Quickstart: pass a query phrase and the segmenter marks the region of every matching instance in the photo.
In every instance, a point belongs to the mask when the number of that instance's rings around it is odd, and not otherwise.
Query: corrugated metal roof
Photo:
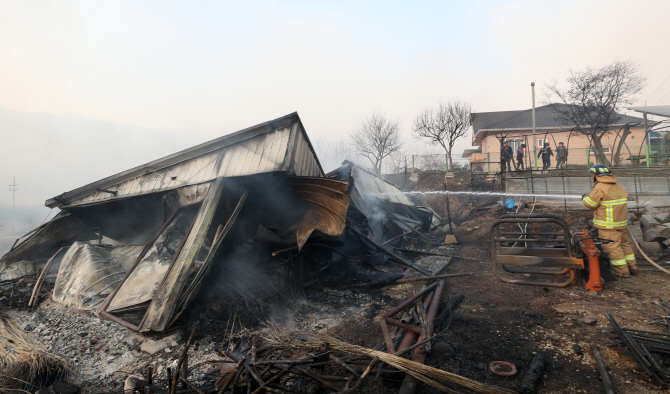
[[[351,176],[354,178],[354,188],[361,194],[363,198],[372,197],[392,202],[413,206],[415,204],[394,185],[367,171],[356,166],[353,167]]]
[[[638,112],[643,113],[670,118],[670,105],[663,105],[661,106],[645,106],[627,107],[628,110],[632,110]]]
[[[208,182],[219,177],[241,176],[267,172],[282,171],[298,176],[323,177],[324,173],[297,114],[295,113],[197,146],[167,157],[104,179],[47,200],[46,205],[50,207],[63,206],[72,207],[169,190],[185,186]]]
[[[473,113],[473,127],[475,135],[481,130],[520,129],[532,129],[532,109],[520,111],[506,111],[495,113]],[[572,125],[567,125],[559,119],[559,111],[566,107],[566,104],[555,103],[537,107],[535,111],[536,119],[536,128],[558,127],[572,127]],[[620,117],[616,124],[637,123],[641,123],[642,119],[640,118],[619,114]],[[478,120],[483,114],[488,121],[485,122]]]

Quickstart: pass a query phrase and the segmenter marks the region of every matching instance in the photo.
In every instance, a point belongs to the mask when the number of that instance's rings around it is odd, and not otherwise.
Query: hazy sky
[[[618,59],[635,61],[649,84],[639,98],[641,104],[670,104],[670,56],[668,52],[670,1],[376,1],[264,1],[260,2],[186,1],[0,1],[0,112],[0,181],[10,183],[12,174],[18,176],[23,204],[41,204],[49,197],[163,155],[298,110],[312,140],[333,140],[345,136],[373,111],[380,111],[400,120],[407,137],[415,114],[440,101],[459,99],[471,102],[474,112],[530,108],[530,81],[536,81],[540,97],[545,83],[565,80],[570,70],[604,66]],[[40,126],[21,126],[40,122],[32,118],[70,120],[57,127],[47,121]],[[0,193],[0,204],[7,207],[8,193]],[[409,150],[423,149],[414,143]]]

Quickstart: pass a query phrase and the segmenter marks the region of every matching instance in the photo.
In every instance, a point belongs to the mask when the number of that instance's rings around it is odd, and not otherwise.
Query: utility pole
[[[15,181],[15,176],[13,176],[13,182],[9,187],[10,189],[8,190],[12,192],[12,232],[14,232],[14,222],[16,217],[15,212],[15,193],[17,189],[15,188],[18,186]]]
[[[538,168],[537,156],[536,151],[537,146],[536,135],[536,128],[535,105],[535,88],[534,90],[535,83],[531,81],[532,95],[532,118],[533,140],[533,159],[535,164],[535,168],[533,169],[537,170]]]

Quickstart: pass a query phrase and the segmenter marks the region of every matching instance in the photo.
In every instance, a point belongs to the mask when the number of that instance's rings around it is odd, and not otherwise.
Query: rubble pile
[[[637,215],[633,213],[629,213],[629,228],[636,241],[645,253],[656,256],[665,253],[670,247],[670,213],[661,211],[653,206],[645,205],[642,215]]]

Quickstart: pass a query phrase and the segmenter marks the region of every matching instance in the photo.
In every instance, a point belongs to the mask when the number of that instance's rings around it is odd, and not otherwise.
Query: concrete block
[[[670,248],[670,239],[665,239],[667,240],[662,241],[662,243],[666,248]]]
[[[641,248],[646,254],[651,255],[658,255],[663,253],[663,249],[660,242],[640,242],[639,244]]]
[[[656,218],[651,215],[646,214],[641,216],[640,221],[643,231],[646,231],[655,227],[655,225],[661,224]]]
[[[645,203],[643,212],[646,214],[650,214],[657,213],[660,211],[654,207],[650,204],[646,204]]]
[[[670,213],[655,213],[651,215],[662,223],[666,223],[670,222]]]
[[[659,241],[666,239],[659,231],[654,228],[655,229],[650,229],[644,232],[644,241],[648,242]]]
[[[628,226],[628,227],[636,242],[641,243],[639,242],[644,242],[644,238],[642,230],[640,227],[641,226],[637,226],[633,225],[635,226]]]
[[[628,220],[629,224],[633,224],[631,223],[636,222],[639,220],[636,214],[631,212],[629,213],[628,214]]]

